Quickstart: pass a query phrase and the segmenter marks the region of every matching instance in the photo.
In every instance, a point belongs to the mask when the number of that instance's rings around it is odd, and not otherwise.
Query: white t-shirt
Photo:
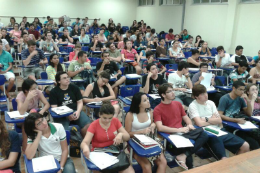
[[[182,48],[183,46],[183,45],[180,41],[179,43],[179,47]],[[172,47],[174,41],[172,41],[171,44]]]
[[[168,78],[168,83],[172,83],[173,84],[173,88],[186,88],[186,84],[188,81],[187,79],[183,74],[181,78],[177,73],[171,73]],[[174,91],[175,95],[176,96],[180,95],[184,95],[185,94],[181,91]]]
[[[66,140],[66,133],[64,128],[62,124],[56,123],[49,123],[49,126],[51,131],[51,135],[47,138],[43,136],[42,135],[38,148],[40,157],[41,156],[53,155],[55,159],[57,159],[59,162],[61,159],[62,151],[60,141],[62,141]],[[28,138],[27,143],[30,144],[34,141]]]
[[[210,118],[214,113],[218,113],[217,109],[214,102],[210,100],[206,101],[206,104],[204,105],[198,103],[197,100],[194,100],[189,106],[188,110],[188,114],[189,116],[192,120],[196,117],[205,117]],[[218,125],[212,125],[210,126],[218,127]]]
[[[181,47],[180,49],[178,46],[177,51],[175,51],[171,48],[169,48],[169,50],[172,54],[174,56],[178,56],[178,54],[181,54]]]
[[[222,58],[221,62],[221,66],[219,67],[222,67],[230,65],[232,61],[231,62],[230,55],[226,53],[225,52],[225,57]],[[215,62],[218,62],[220,58],[221,57],[217,54],[215,57]]]
[[[6,45],[10,45],[9,44],[6,39],[1,39],[2,41],[3,50],[7,51],[6,50]]]
[[[231,58],[230,59],[231,62],[235,63],[235,58],[236,56],[241,57],[236,54],[233,54]],[[245,56],[247,60],[247,62],[249,62],[247,57]]]

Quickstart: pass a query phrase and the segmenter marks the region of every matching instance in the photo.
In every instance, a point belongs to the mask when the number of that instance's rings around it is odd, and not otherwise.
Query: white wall
[[[174,34],[179,33],[181,30],[182,11],[182,7],[181,5],[175,6],[174,5],[170,6],[160,6],[159,4],[159,0],[154,0],[154,5],[150,6],[138,6],[136,12],[136,17],[137,21],[139,21],[143,19],[145,23],[153,28],[155,28],[157,33],[161,31],[169,32],[167,31],[171,28],[175,29],[174,30]]]
[[[81,17],[79,18],[88,17],[93,19],[96,18],[101,18],[100,24],[104,23],[107,25],[109,18],[113,18],[115,23],[121,22],[121,26],[127,25],[128,27],[136,17],[136,12],[137,0],[21,0],[23,1],[15,0],[1,0],[0,16],[30,16],[32,17],[37,16],[46,17],[48,14],[52,17],[59,17],[63,15],[66,15],[70,17]],[[10,19],[1,17],[3,23],[8,24]],[[20,23],[22,19],[17,17],[17,21]],[[33,19],[29,18],[28,20],[30,23]],[[46,21],[46,19],[39,19],[42,21]],[[55,22],[59,21],[56,18]]]

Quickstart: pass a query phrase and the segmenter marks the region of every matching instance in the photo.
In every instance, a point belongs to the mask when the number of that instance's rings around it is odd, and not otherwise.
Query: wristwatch
[[[64,168],[65,167],[61,167],[60,169],[63,173]]]
[[[206,116],[205,118],[206,122],[208,122],[208,118]]]

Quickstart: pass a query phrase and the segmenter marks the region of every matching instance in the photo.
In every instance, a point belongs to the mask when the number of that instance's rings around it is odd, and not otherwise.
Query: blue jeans
[[[71,158],[67,158],[67,160],[64,166],[64,168],[63,173],[76,173],[74,164]]]

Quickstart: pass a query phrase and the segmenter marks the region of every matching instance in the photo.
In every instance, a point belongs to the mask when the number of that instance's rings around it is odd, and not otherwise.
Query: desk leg
[[[167,141],[168,140],[164,139],[164,147],[165,151],[164,149],[164,153],[165,155]]]
[[[130,163],[132,164],[133,151],[132,147],[130,150]]]

